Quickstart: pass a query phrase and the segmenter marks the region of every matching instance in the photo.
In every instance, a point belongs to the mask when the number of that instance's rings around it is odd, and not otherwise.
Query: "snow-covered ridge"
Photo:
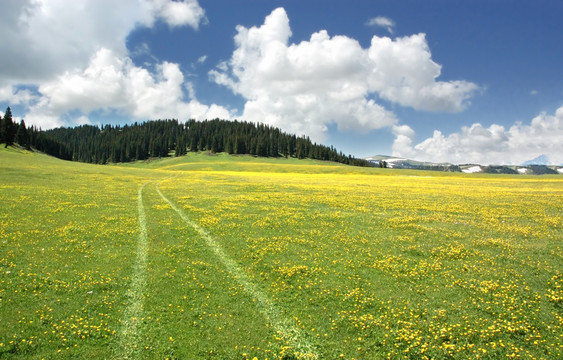
[[[477,173],[482,172],[482,170],[481,166],[477,165],[476,166],[472,166],[468,168],[462,169],[462,172],[467,173]]]
[[[520,165],[490,165],[486,166],[478,164],[459,164],[424,162],[398,157],[382,155],[375,155],[364,159],[371,162],[377,167],[381,167],[401,169],[419,169],[426,170],[449,171],[461,172],[469,174],[478,173],[516,174],[530,174],[534,175],[551,174],[563,174],[563,165],[555,165],[551,163],[547,156],[543,155],[539,156]]]

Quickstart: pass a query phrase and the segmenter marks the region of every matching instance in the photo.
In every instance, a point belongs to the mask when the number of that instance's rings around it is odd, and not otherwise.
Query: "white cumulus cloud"
[[[9,85],[0,87],[0,102],[8,102],[12,105],[27,104],[38,99],[37,95],[28,89],[18,89],[14,86]]]
[[[69,69],[86,65],[91,56],[102,47],[111,50],[120,55],[126,55],[126,38],[136,26],[152,26],[157,19],[161,19],[171,26],[187,25],[197,28],[200,23],[206,21],[204,11],[195,0],[179,2],[168,0],[72,0],[18,0],[18,1],[0,1],[0,13],[2,17],[0,24],[0,48],[10,49],[10,56],[0,57],[0,81],[11,83],[21,82],[25,83],[42,81]]]
[[[395,140],[393,146],[393,156],[401,156],[426,161],[459,163],[500,164],[518,164],[544,154],[555,164],[563,164],[563,107],[559,107],[553,115],[541,114],[531,120],[529,124],[519,122],[507,129],[503,126],[494,124],[488,127],[475,123],[467,127],[462,127],[460,132],[445,135],[437,129],[432,136],[413,146],[415,133],[409,126],[405,125],[394,127]]]
[[[168,24],[172,27],[177,26],[189,25],[195,29],[198,29],[200,22],[207,23],[204,10],[201,8],[196,0],[173,1],[169,0],[153,0],[159,16]]]
[[[46,128],[87,123],[89,113],[101,110],[111,110],[140,120],[177,117],[202,119],[209,117],[230,117],[230,112],[221,106],[200,104],[191,92],[185,100],[183,88],[190,88],[177,64],[166,62],[157,63],[156,71],[133,65],[126,44],[127,36],[136,28],[141,26],[150,27],[157,21],[163,21],[171,27],[189,26],[195,29],[207,22],[204,11],[195,0],[174,1],[170,0],[22,0],[0,2],[0,47],[10,50],[10,56],[0,57],[0,101],[23,105],[29,110],[25,117],[27,122]],[[134,51],[151,52],[145,44]],[[71,112],[74,119],[68,123]]]
[[[399,38],[393,40],[387,37],[373,37],[368,53],[371,66],[369,70],[368,79],[370,90],[376,92],[382,97],[390,101],[419,110],[457,112],[464,110],[468,103],[468,99],[479,89],[476,84],[461,80],[445,82],[435,80],[440,76],[441,66],[432,60],[430,51],[424,34],[416,34],[411,36]]]
[[[68,72],[52,81],[44,82],[38,89],[42,100],[30,108],[30,112],[26,117],[30,123],[41,125],[45,123],[50,124],[61,125],[57,118],[70,111],[79,111],[84,115],[96,110],[114,110],[141,120],[161,118],[178,118],[179,116],[201,120],[215,117],[230,118],[231,114],[227,109],[215,105],[209,106],[199,103],[193,96],[188,102],[183,99],[184,76],[180,70],[178,64],[166,62],[157,65],[157,71],[155,75],[143,68],[135,66],[129,57],[120,57],[108,49],[100,49],[91,60],[86,69]],[[84,121],[83,117],[74,122]]]
[[[392,19],[385,17],[381,16],[377,16],[368,20],[365,25],[372,26],[377,26],[385,28],[390,34],[393,34],[393,29],[395,25],[395,23]]]
[[[339,129],[363,131],[393,126],[398,122],[395,115],[374,100],[377,96],[398,104],[420,110],[441,111],[462,111],[468,104],[468,100],[479,87],[475,84],[461,80],[445,82],[435,80],[440,75],[441,67],[433,61],[423,33],[393,40],[389,38],[374,36],[369,49],[364,49],[357,40],[344,36],[331,36],[324,30],[312,34],[309,40],[290,44],[291,31],[287,14],[283,8],[278,8],[266,17],[263,26],[247,28],[238,25],[235,40],[236,48],[230,60],[210,72],[210,78],[218,84],[224,85],[245,98],[246,102],[242,116],[247,120],[267,123],[295,133],[310,135],[314,141],[322,141],[325,137],[328,124],[335,123]]]

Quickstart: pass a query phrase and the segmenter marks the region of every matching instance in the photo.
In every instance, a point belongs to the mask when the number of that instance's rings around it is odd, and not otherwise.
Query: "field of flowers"
[[[0,358],[67,358],[290,359],[294,358],[343,359],[505,358],[548,359],[563,358],[563,177],[496,176],[354,168],[321,162],[191,154],[187,157],[121,166],[98,166],[64,162],[41,155],[1,149],[0,162]]]

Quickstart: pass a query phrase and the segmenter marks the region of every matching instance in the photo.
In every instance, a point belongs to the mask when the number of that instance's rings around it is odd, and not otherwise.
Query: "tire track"
[[[276,305],[257,286],[240,267],[237,263],[226,254],[220,245],[209,233],[195,222],[190,219],[184,212],[165,196],[161,191],[157,183],[155,186],[158,193],[186,223],[196,230],[199,234],[207,243],[228,271],[252,298],[256,300],[255,303],[268,321],[270,321],[277,333],[291,345],[298,358],[318,359],[318,356],[312,344],[305,339],[302,333],[297,326],[293,322],[283,315]]]
[[[136,257],[131,278],[130,286],[126,294],[126,298],[127,304],[121,320],[121,330],[119,333],[118,345],[119,345],[117,358],[124,359],[138,358],[140,337],[139,330],[140,322],[143,312],[144,295],[146,287],[146,274],[147,260],[148,238],[146,222],[146,217],[143,202],[143,189],[147,183],[145,183],[139,188],[137,201],[138,211],[139,234],[137,240]]]

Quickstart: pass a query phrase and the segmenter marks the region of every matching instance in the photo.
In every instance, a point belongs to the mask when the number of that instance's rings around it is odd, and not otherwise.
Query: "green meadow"
[[[0,158],[0,359],[104,358],[109,359],[273,359],[563,359],[563,177],[461,174],[360,168],[309,160],[259,158],[199,153],[176,158],[115,165],[95,165],[62,161],[42,154],[1,147]]]

